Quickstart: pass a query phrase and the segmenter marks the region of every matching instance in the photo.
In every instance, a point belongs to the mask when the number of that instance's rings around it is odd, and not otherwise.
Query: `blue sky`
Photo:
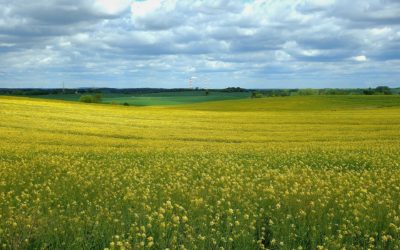
[[[114,87],[118,88],[153,87],[187,87],[189,77],[195,86],[215,88],[234,86],[253,88],[276,88],[371,87],[379,85],[400,86],[400,0],[336,0],[249,0],[245,1],[211,0],[150,0],[142,1],[120,0],[0,0],[0,87],[61,87],[63,81],[67,87]]]

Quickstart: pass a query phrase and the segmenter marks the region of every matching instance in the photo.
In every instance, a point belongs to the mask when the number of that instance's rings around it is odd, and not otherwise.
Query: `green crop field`
[[[0,249],[284,249],[400,249],[400,96],[295,96],[270,98],[230,100],[169,106],[131,107],[28,98],[0,97]],[[170,104],[169,97],[152,95],[165,101],[156,100],[156,104]]]
[[[246,92],[240,93],[232,93],[216,92],[212,92],[207,96],[204,91],[195,91],[191,92],[187,92],[178,92],[145,94],[138,96],[132,96],[104,98],[103,101],[106,103],[116,103],[120,104],[127,103],[131,105],[138,106],[168,105],[173,105],[194,103],[203,102],[214,101],[229,100],[249,98],[251,94]]]
[[[231,93],[219,91],[210,91],[208,95],[206,95],[205,91],[184,91],[180,92],[163,92],[159,93],[137,94],[136,95],[130,94],[106,93],[102,93],[102,102],[105,103],[122,104],[126,103],[130,105],[137,106],[171,105],[185,104],[202,102],[226,100],[243,99],[250,97],[250,93],[246,92]],[[71,101],[79,101],[79,99],[82,94],[51,94],[49,95],[33,95],[28,97]]]

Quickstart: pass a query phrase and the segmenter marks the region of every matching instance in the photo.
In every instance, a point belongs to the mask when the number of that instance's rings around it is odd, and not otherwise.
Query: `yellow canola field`
[[[258,249],[400,249],[400,107],[381,108],[303,109],[276,111],[272,110],[246,111],[219,111],[174,107],[129,107],[106,105],[96,105],[7,97],[0,97],[0,249]],[[254,110],[265,103],[253,99]]]

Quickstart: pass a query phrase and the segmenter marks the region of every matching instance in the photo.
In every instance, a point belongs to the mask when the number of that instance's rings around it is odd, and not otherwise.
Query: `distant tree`
[[[93,97],[90,95],[83,95],[81,96],[79,101],[81,102],[88,103],[92,103],[93,101]]]
[[[279,96],[290,96],[290,91],[288,90],[282,90],[279,92]]]
[[[271,89],[267,90],[263,90],[262,93],[264,96],[273,97],[277,97],[290,96],[291,94],[290,90],[284,89]]]
[[[126,106],[130,106],[130,104],[126,102],[124,102],[123,105]]]
[[[239,87],[229,87],[222,90],[224,92],[245,92],[246,90]]]
[[[392,94],[391,89],[387,86],[379,86],[375,88],[375,92],[378,94],[383,94],[388,95]]]
[[[374,90],[373,90],[371,88],[363,90],[363,94],[366,95],[373,95],[374,94]]]
[[[205,93],[206,97],[207,96],[210,94],[209,90],[206,90]]]
[[[102,100],[102,94],[101,93],[97,93],[93,95],[92,94],[93,100],[93,102],[96,103],[100,103]]]
[[[255,91],[253,91],[251,95],[251,98],[262,98],[263,96],[263,94],[259,92]]]
[[[90,95],[82,95],[80,98],[80,102],[89,103],[101,103],[102,99],[102,97],[101,93],[96,93],[98,94]]]
[[[303,96],[308,95],[318,95],[318,90],[314,89],[300,89],[298,92],[298,94]]]

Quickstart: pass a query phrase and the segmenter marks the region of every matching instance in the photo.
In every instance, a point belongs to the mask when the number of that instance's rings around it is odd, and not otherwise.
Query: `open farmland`
[[[0,248],[9,249],[212,249],[400,249],[400,96],[311,96],[305,97],[270,98],[224,101],[168,107],[129,107],[10,97],[0,97]]]
[[[165,92],[155,93],[137,93],[133,94],[113,93],[102,93],[102,102],[109,104],[128,104],[134,106],[143,106],[166,105],[188,104],[193,103],[228,100],[245,99],[250,97],[250,92],[233,92],[213,91],[209,91],[207,96],[205,91],[195,90],[191,91],[188,91]],[[27,95],[32,98],[39,98],[59,100],[72,101],[78,102],[83,94],[50,94],[46,95]]]
[[[104,98],[103,103],[115,103],[120,104],[127,103],[134,106],[143,106],[166,105],[170,105],[185,104],[215,101],[245,99],[250,97],[250,92],[234,92],[236,93],[217,91],[209,91],[209,94],[207,96],[205,91],[183,91],[181,92],[171,92],[153,93],[137,95],[129,95],[117,97]]]

